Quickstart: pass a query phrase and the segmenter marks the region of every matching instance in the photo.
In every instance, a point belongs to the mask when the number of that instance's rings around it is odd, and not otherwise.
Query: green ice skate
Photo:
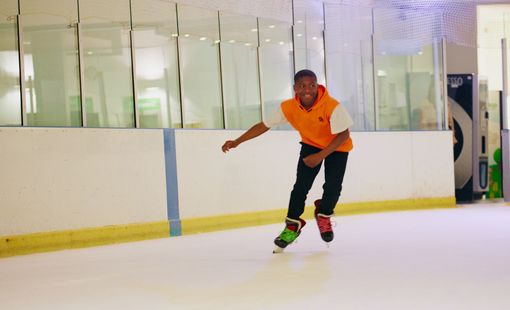
[[[300,233],[302,228],[306,225],[306,222],[302,219],[297,220],[286,218],[286,226],[277,238],[275,238],[274,242],[276,246],[275,250],[273,250],[273,253],[282,253],[283,249],[296,240]]]

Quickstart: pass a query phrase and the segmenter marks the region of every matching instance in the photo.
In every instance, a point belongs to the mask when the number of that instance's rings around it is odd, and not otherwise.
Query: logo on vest
[[[318,119],[319,121],[320,122],[324,122],[324,120],[320,115]]]

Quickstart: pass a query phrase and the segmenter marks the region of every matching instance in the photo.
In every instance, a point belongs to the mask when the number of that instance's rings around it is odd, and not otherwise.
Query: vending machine
[[[454,122],[454,130],[456,141],[454,145],[455,192],[457,201],[464,201],[469,202],[482,197],[488,189],[488,113],[487,109],[488,95],[488,88],[487,79],[474,74],[448,74],[448,101]]]

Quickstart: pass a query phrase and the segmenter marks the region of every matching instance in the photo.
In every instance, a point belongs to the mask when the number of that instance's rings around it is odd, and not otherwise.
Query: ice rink
[[[499,203],[469,205],[453,209],[398,212],[336,217],[336,238],[328,249],[320,239],[315,221],[309,220],[298,240],[281,254],[272,254],[273,246],[272,241],[284,224],[271,225],[99,247],[12,257],[0,259],[0,309],[294,309],[435,309],[510,309],[510,206]]]

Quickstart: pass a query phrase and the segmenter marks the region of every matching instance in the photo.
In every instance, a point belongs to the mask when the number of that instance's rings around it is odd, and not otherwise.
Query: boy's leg
[[[309,155],[319,152],[320,149],[304,144],[302,144],[297,171],[296,181],[290,196],[287,218],[298,220],[304,211],[305,203],[308,193],[313,184],[315,178],[320,170],[321,164],[313,168],[307,167],[302,160]]]
[[[318,212],[324,215],[329,215],[333,214],[334,209],[337,203],[341,193],[343,180],[346,168],[348,156],[348,152],[334,152],[325,158],[325,182],[323,186],[323,193]]]

